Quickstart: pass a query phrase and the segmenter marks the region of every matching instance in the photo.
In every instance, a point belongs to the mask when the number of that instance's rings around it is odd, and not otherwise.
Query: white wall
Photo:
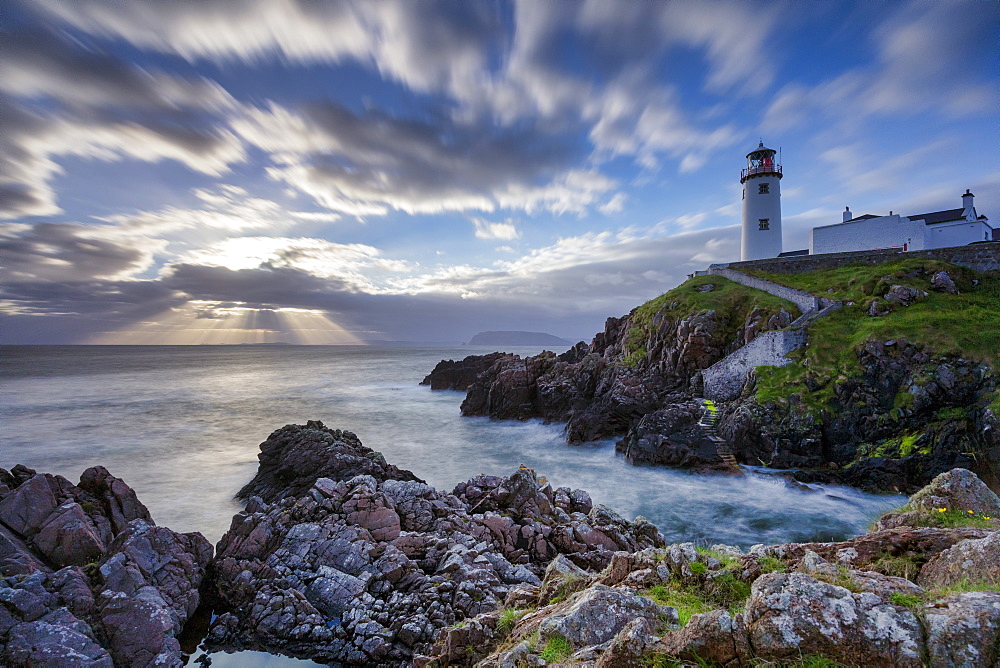
[[[845,252],[907,246],[907,250],[923,250],[927,247],[925,243],[925,232],[926,226],[923,221],[911,221],[907,218],[895,214],[888,216],[813,228],[810,233],[810,254]]]
[[[744,192],[742,204],[743,211],[741,257],[742,261],[777,257],[782,251],[782,235],[780,193],[780,177],[767,175],[750,177],[743,185]],[[759,219],[768,219],[768,230],[759,230]],[[768,192],[763,194],[759,192],[761,183],[768,185]]]
[[[966,245],[978,241],[992,240],[992,229],[986,223],[979,221],[974,222],[958,221],[954,223],[945,223],[926,226],[926,249]]]

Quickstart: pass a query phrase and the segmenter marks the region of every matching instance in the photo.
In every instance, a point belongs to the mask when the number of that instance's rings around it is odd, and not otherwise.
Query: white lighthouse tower
[[[782,239],[780,193],[780,181],[782,177],[782,166],[775,161],[776,151],[765,147],[761,141],[759,146],[747,155],[747,168],[741,172],[741,182],[743,186],[742,231],[741,261],[777,257],[782,251]]]

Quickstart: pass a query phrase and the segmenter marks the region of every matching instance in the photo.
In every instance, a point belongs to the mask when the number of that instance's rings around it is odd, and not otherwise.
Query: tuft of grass
[[[937,511],[929,513],[932,521],[936,521],[938,526],[949,528],[965,527],[990,528],[992,525],[991,521],[992,517],[987,515],[978,514],[968,510],[965,511],[957,509],[937,509]]]
[[[680,625],[684,627],[694,614],[709,612],[718,608],[696,590],[690,587],[683,587],[679,584],[671,583],[671,585],[656,585],[648,590],[646,594],[660,605],[672,607],[677,610]]]
[[[691,571],[694,575],[704,575],[708,569],[706,564],[702,562],[690,562],[689,567]]]
[[[761,659],[753,659],[750,665],[759,668],[767,667],[770,668],[843,668],[843,665],[838,663],[831,659],[818,655],[803,655],[798,660],[788,661],[774,662]]]
[[[992,580],[969,580],[967,577],[958,582],[951,585],[936,587],[927,590],[926,594],[927,600],[935,600],[943,598],[950,595],[957,594],[981,591],[1000,591],[1000,574]]]
[[[546,640],[545,644],[540,653],[540,657],[548,663],[559,662],[564,660],[572,654],[573,650],[572,646],[566,638],[560,635],[554,635]]]
[[[923,605],[925,599],[921,596],[916,594],[908,594],[900,592],[893,592],[890,596],[890,602],[894,605],[915,609]]]
[[[758,562],[760,566],[762,573],[766,573],[777,572],[782,573],[787,572],[787,568],[783,562],[775,557],[766,555],[759,557]]]
[[[846,566],[838,565],[835,573],[828,574],[826,573],[810,573],[814,578],[846,589],[854,593],[859,593],[861,589],[860,585],[850,572]]]
[[[709,548],[701,546],[696,546],[696,551],[703,556],[710,558],[714,558],[718,560],[722,563],[723,567],[729,569],[740,568],[741,565],[739,559],[729,554],[725,554]]]
[[[517,622],[526,615],[536,610],[530,607],[521,609],[515,608],[504,608],[497,623],[497,629],[503,637],[510,634]]]
[[[926,560],[926,555],[920,554],[892,555],[888,553],[884,553],[871,563],[870,568],[876,571],[887,575],[904,578],[911,581],[915,579]]]

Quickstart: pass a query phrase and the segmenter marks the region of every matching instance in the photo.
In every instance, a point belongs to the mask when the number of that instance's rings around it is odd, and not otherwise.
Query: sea
[[[613,439],[575,446],[566,444],[562,425],[533,421],[501,421],[459,414],[464,392],[434,391],[418,384],[441,359],[458,359],[495,350],[469,346],[338,346],[234,345],[226,346],[0,346],[0,467],[8,469],[19,463],[39,471],[62,475],[75,483],[85,468],[101,464],[133,487],[157,523],[180,532],[199,531],[215,544],[241,507],[233,496],[256,473],[259,444],[282,425],[319,419],[329,427],[355,432],[365,445],[383,453],[388,462],[410,470],[436,488],[447,490],[477,474],[509,475],[521,465],[530,466],[554,485],[587,490],[593,499],[630,519],[641,515],[658,526],[669,542],[724,543],[747,548],[753,544],[837,540],[860,534],[883,511],[906,503],[904,496],[868,494],[842,486],[792,483],[763,467],[746,467],[746,477],[702,475],[667,468],[632,466],[615,452]],[[227,664],[214,654],[212,665],[287,665],[285,660],[273,657]],[[521,355],[540,353],[541,348],[508,348]]]

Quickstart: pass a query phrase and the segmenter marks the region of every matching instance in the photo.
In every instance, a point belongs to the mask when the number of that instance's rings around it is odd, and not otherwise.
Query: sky
[[[1000,3],[990,0],[824,2],[601,0],[334,2],[306,0],[119,2],[92,0],[6,1],[0,21],[0,343],[144,344],[462,342],[485,330],[526,330],[589,341],[609,316],[620,316],[712,263],[739,259],[740,171],[758,140],[781,151],[784,249],[807,248],[809,228],[841,221],[841,213],[916,213],[961,207],[960,194],[971,188],[978,212],[1000,224]]]

